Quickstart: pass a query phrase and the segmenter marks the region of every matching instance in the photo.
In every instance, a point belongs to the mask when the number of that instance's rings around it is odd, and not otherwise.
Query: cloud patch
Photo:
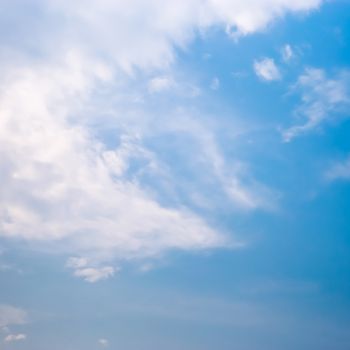
[[[61,64],[23,69],[17,77],[6,82],[7,89],[0,94],[0,126],[1,182],[7,186],[2,186],[0,205],[1,233],[7,237],[20,237],[38,242],[56,242],[82,253],[106,256],[116,255],[121,258],[136,256],[152,256],[169,249],[202,249],[224,245],[225,239],[207,225],[205,221],[185,208],[178,209],[162,206],[135,182],[130,181],[123,172],[126,163],[124,148],[108,149],[98,140],[93,138],[88,129],[71,121],[71,116],[79,113],[83,101],[90,96],[90,91],[101,79],[100,73],[102,65],[75,54],[69,54]]]
[[[264,58],[260,60],[255,60],[253,66],[256,74],[261,80],[270,82],[271,81],[281,80],[281,74],[279,69],[272,58]]]
[[[101,280],[105,280],[113,276],[113,275],[119,270],[111,266],[94,267],[90,266],[89,261],[85,258],[70,257],[66,264],[67,267],[73,269],[75,276],[82,278],[87,282],[91,283],[95,283]]]
[[[20,333],[22,334],[11,334],[7,335],[4,339],[4,342],[9,343],[15,342],[22,341],[26,340],[27,336],[28,335],[24,334]]]
[[[290,62],[293,58],[294,56],[294,52],[292,48],[289,44],[287,44],[283,46],[281,50],[281,55],[284,62],[286,63]]]
[[[330,181],[343,180],[350,180],[350,158],[349,156],[346,160],[333,164],[331,168],[327,171],[325,175],[326,179]]]
[[[20,26],[6,12],[16,11],[16,2],[6,2],[5,10],[0,12],[0,19],[16,32],[12,37],[1,37],[8,54],[0,57],[0,182],[0,236],[25,240],[38,247],[52,246],[64,254],[88,256],[98,261],[124,260],[158,256],[172,249],[199,250],[234,245],[234,241],[215,229],[201,216],[182,203],[167,205],[159,200],[156,192],[142,184],[138,177],[129,177],[130,158],[151,153],[140,144],[125,145],[123,140],[128,137],[138,139],[144,124],[143,113],[136,117],[138,126],[135,132],[129,117],[134,112],[126,108],[120,114],[127,116],[124,120],[118,120],[116,136],[121,141],[111,145],[109,141],[96,135],[96,125],[105,125],[101,120],[105,114],[113,114],[119,105],[125,106],[125,93],[119,83],[124,78],[132,85],[137,85],[137,71],[148,72],[149,76],[155,76],[148,87],[153,94],[171,88],[171,80],[161,71],[176,60],[176,50],[189,44],[198,33],[219,25],[235,38],[263,29],[272,21],[288,12],[308,11],[321,5],[320,0],[215,1],[182,0],[174,7],[170,1],[156,0],[136,0],[129,2],[104,0],[78,1],[33,0],[28,2]],[[244,208],[253,209],[261,206],[258,191],[243,188],[239,180],[229,176],[223,159],[210,136],[205,152],[214,163],[210,165],[219,182],[233,201]],[[115,271],[112,266],[87,265],[80,261],[81,266],[72,267],[76,275],[92,282],[110,277]],[[277,73],[268,66],[262,74],[265,80],[274,80]],[[152,155],[146,159],[155,167],[157,157]],[[113,93],[103,95],[109,88]],[[109,97],[108,104],[101,95]],[[206,134],[199,141],[205,143]]]
[[[295,111],[295,117],[304,121],[304,123],[294,125],[282,132],[284,141],[288,142],[297,137],[318,129],[323,125],[327,123],[347,115],[350,107],[350,72],[347,70],[343,70],[337,73],[332,77],[329,77],[323,69],[313,68],[307,68],[303,74],[298,79],[292,90],[301,94],[301,105]]]

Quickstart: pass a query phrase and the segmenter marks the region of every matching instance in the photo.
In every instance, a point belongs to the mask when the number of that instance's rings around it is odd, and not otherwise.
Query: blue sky
[[[200,350],[266,350],[294,349],[347,350],[350,346],[350,118],[350,3],[346,1],[296,0],[203,1],[189,0],[175,4],[165,0],[102,1],[30,0],[25,3],[5,0],[0,11],[0,181],[0,349],[49,349]]]

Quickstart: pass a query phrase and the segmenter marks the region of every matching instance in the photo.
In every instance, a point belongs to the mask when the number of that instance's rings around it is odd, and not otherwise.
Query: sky
[[[349,350],[350,341],[350,2],[345,0],[177,0],[75,0],[1,0],[0,13],[0,350],[55,350],[180,350]]]

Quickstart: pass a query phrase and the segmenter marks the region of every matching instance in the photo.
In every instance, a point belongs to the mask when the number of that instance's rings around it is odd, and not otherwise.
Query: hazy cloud
[[[350,180],[350,158],[349,156],[346,160],[333,164],[329,170],[327,171],[325,175],[327,179],[332,181],[337,180]]]
[[[4,339],[4,341],[8,343],[13,342],[22,341],[26,339],[27,338],[26,334],[11,334],[7,335]]]
[[[257,76],[261,79],[265,81],[273,81],[281,79],[281,74],[273,59],[271,58],[262,58],[264,59],[254,61],[254,69]]]
[[[174,84],[173,80],[169,77],[165,76],[158,76],[160,77],[156,77],[150,80],[148,86],[149,92],[154,93],[165,91],[171,88]]]
[[[287,44],[283,46],[281,50],[281,54],[283,61],[287,63],[288,62],[294,57],[294,53],[292,47],[288,44]]]
[[[348,113],[350,105],[350,72],[346,70],[341,71],[333,77],[328,77],[325,71],[321,69],[312,68],[308,68],[298,79],[292,90],[301,94],[301,105],[295,111],[295,116],[305,122],[290,127],[283,132],[283,139],[287,142],[298,136],[306,133],[318,128],[327,122],[343,114]]]
[[[12,325],[18,325],[26,323],[27,319],[27,312],[22,309],[15,307],[10,305],[0,304],[0,326],[1,328],[6,327]]]
[[[109,345],[109,343],[107,339],[103,338],[102,338],[98,340],[99,345],[103,347],[108,347]]]

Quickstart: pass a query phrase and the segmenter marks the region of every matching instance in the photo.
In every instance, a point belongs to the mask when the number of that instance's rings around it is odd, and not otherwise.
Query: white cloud
[[[103,112],[117,109],[113,101],[123,101],[123,90],[119,86],[121,78],[130,80],[137,79],[136,69],[152,72],[167,66],[173,61],[175,48],[186,45],[197,32],[217,25],[235,29],[235,35],[245,35],[264,28],[268,23],[290,11],[307,11],[320,5],[320,0],[302,0],[230,1],[226,0],[206,1],[197,0],[179,1],[174,7],[170,1],[156,0],[136,0],[129,2],[105,0],[76,1],[32,0],[27,3],[29,10],[24,12],[23,25],[7,22],[19,34],[13,36],[21,39],[11,43],[11,38],[3,38],[10,60],[1,55],[0,103],[0,233],[7,238],[21,238],[40,246],[53,244],[60,251],[87,256],[102,260],[139,258],[159,255],[170,249],[194,250],[226,246],[229,240],[213,229],[205,220],[182,205],[168,206],[159,203],[156,195],[134,178],[127,177],[130,158],[137,156],[154,166],[156,158],[136,142],[124,142],[126,136],[135,136],[129,110],[123,110],[122,131],[118,130],[121,143],[112,147],[95,135],[96,129],[86,124],[100,125]],[[245,207],[254,208],[259,207],[259,195],[241,186],[238,180],[227,175],[223,157],[212,142],[206,146],[206,152],[214,162],[211,166],[222,185],[233,199]],[[107,278],[115,272],[111,266],[88,266],[82,261],[75,261],[74,272],[89,281]],[[158,91],[169,88],[171,82],[161,75],[150,86]],[[113,87],[113,95],[109,104],[101,101],[106,86]],[[135,118],[142,128],[144,121],[141,116]],[[100,103],[108,106],[103,110],[95,110]],[[6,10],[17,2],[8,2]],[[1,11],[0,18],[6,15],[6,11]],[[131,75],[122,75],[121,70]],[[30,52],[37,52],[34,58]]]
[[[79,269],[87,266],[88,264],[88,259],[80,257],[70,257],[67,261],[66,266],[73,269]]]
[[[98,282],[98,281],[107,279],[114,276],[113,275],[119,270],[111,266],[102,266],[95,267],[91,265],[87,258],[83,258],[72,257],[67,260],[66,266],[74,270],[74,275],[82,278],[86,281],[92,283]]]
[[[8,237],[18,237],[45,242],[69,240],[68,247],[103,255],[154,255],[171,248],[192,249],[220,246],[224,241],[220,235],[206,225],[203,220],[185,209],[174,209],[162,207],[135,183],[124,178],[106,158],[111,151],[98,141],[93,139],[86,128],[70,123],[69,116],[79,113],[80,105],[97,79],[93,64],[85,65],[85,61],[75,56],[62,65],[55,67],[44,67],[20,72],[19,78],[6,82],[7,90],[1,94],[0,123],[2,171],[1,176],[3,185],[1,191],[0,212],[2,234]],[[116,148],[114,155],[118,161],[120,154]]]
[[[103,347],[108,347],[109,345],[109,343],[107,339],[103,338],[102,338],[98,340],[99,345]]]
[[[261,184],[251,179],[251,175],[245,164],[241,162],[231,160],[229,165],[219,146],[215,132],[204,125],[203,119],[197,120],[184,117],[183,118],[177,117],[168,127],[173,134],[179,134],[184,133],[187,137],[191,136],[194,143],[193,150],[190,155],[196,154],[196,158],[190,157],[190,163],[195,162],[201,165],[198,170],[206,181],[211,181],[215,183],[215,188],[214,192],[210,193],[210,197],[217,196],[220,191],[223,191],[225,198],[218,199],[218,201],[234,207],[237,209],[249,211],[258,209],[271,210],[275,210],[276,193],[266,188]],[[193,194],[193,198],[205,206],[207,201],[203,195],[203,187],[208,187],[208,182],[205,185]],[[236,246],[241,246],[242,242],[236,242]],[[201,180],[201,176],[195,181],[198,182]],[[204,177],[203,171],[209,178]],[[208,198],[210,202],[213,198]]]
[[[254,61],[254,69],[257,76],[261,79],[267,81],[273,81],[281,79],[281,74],[273,59],[269,58],[262,58],[264,59]]]
[[[7,326],[14,325],[18,325],[26,323],[27,319],[27,312],[19,308],[8,305],[0,304],[0,328],[6,328]]]
[[[81,0],[74,1],[36,0],[44,7],[48,7],[51,13],[65,20],[65,37],[55,45],[65,46],[71,41],[78,42],[110,55],[124,67],[129,68],[133,65],[155,65],[173,60],[173,44],[183,46],[191,39],[197,29],[202,30],[211,26],[220,25],[224,27],[235,36],[245,35],[263,29],[272,21],[288,12],[308,11],[319,6],[322,0],[299,0],[291,2],[287,0],[249,0],[243,2],[239,0],[179,0],[174,8],[171,1],[157,0],[136,0],[126,3],[121,1],[101,0],[93,0],[88,2]]]
[[[331,78],[327,77],[326,73],[323,69],[309,68],[299,77],[293,89],[301,94],[302,103],[295,112],[296,116],[306,121],[302,124],[293,126],[287,129],[283,133],[283,138],[287,142],[300,135],[311,131],[318,128],[323,124],[333,119],[337,116],[349,111],[350,103],[350,72],[345,70],[340,72]]]
[[[333,165],[326,173],[326,179],[333,181],[336,180],[350,180],[350,157],[342,162],[338,162],[334,164]]]
[[[77,269],[74,273],[74,275],[78,277],[82,277],[85,281],[92,283],[94,283],[98,281],[107,279],[113,276],[115,272],[114,268],[110,266],[106,266],[104,267],[97,268],[93,268],[87,267],[88,268]]]
[[[27,338],[26,334],[11,334],[7,335],[4,339],[4,341],[8,343],[13,342],[22,341],[26,339]]]
[[[239,0],[178,0],[175,7],[171,0],[133,0],[128,2],[105,0],[78,0],[74,1],[62,0],[30,0],[27,5],[29,9],[22,21],[25,25],[15,26],[23,43],[23,47],[36,45],[29,38],[35,37],[41,53],[45,46],[50,53],[65,52],[73,48],[79,48],[90,53],[96,53],[116,62],[120,66],[130,72],[134,66],[146,68],[167,65],[174,60],[174,46],[183,47],[193,38],[196,32],[215,26],[226,28],[229,34],[237,37],[265,29],[268,24],[290,12],[305,12],[316,8],[323,2],[319,0],[297,0],[292,2],[288,0],[248,0],[243,2]],[[7,7],[16,6],[16,1],[13,5],[7,4]],[[8,43],[9,38],[5,38],[3,42]]]
[[[294,53],[292,47],[288,44],[287,44],[283,46],[281,50],[281,53],[283,61],[287,63],[288,62],[294,57]]]

